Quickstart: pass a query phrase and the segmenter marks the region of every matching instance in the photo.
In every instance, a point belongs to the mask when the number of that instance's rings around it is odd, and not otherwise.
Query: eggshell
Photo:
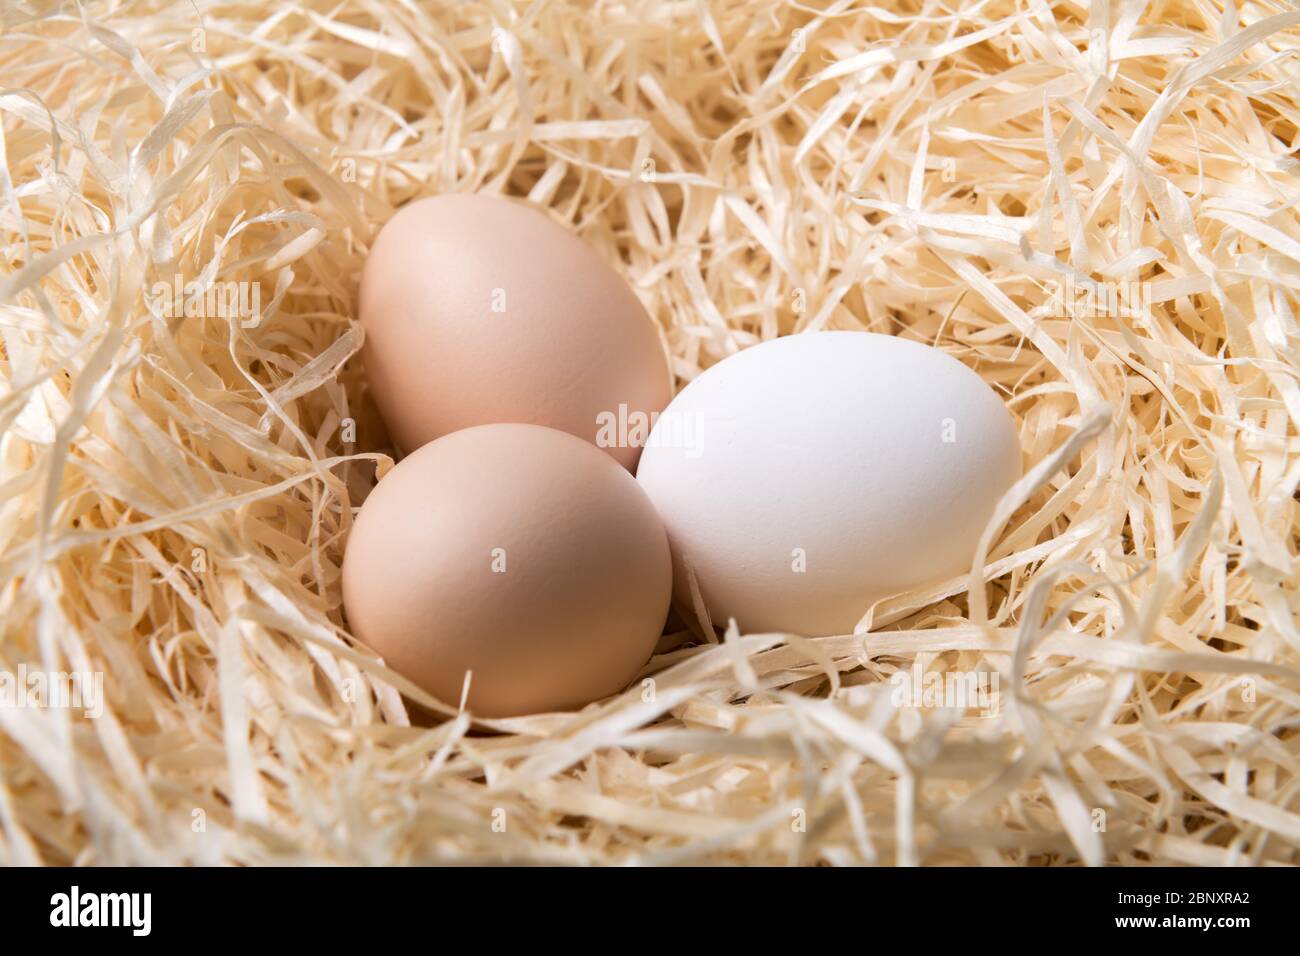
[[[671,596],[671,563],[666,536],[650,502],[631,475],[595,446],[563,432],[531,424],[492,424],[459,431],[418,448],[380,481],[361,508],[347,545],[342,574],[344,603],[350,628],[399,672],[452,707],[459,703],[465,671],[473,672],[468,704],[476,716],[499,717],[575,707],[622,690],[650,656],[663,628]]]
[[[377,236],[363,270],[359,315],[366,334],[363,358],[377,405],[397,446],[407,451],[458,429],[495,421],[545,424],[600,444],[626,468],[634,468],[651,415],[662,409],[673,395],[671,374],[657,327],[629,287],[601,256],[546,215],[520,202],[486,195],[446,195],[410,203],[393,216]]]
[[[746,349],[705,371],[679,394],[654,426],[636,475],[658,510],[674,552],[677,600],[692,607],[685,569],[690,564],[713,622],[723,624],[734,616],[743,632],[850,633],[873,600],[957,574],[969,567],[979,537],[998,500],[1021,473],[1017,433],[1005,405],[976,373],[940,350],[892,336],[838,331],[786,336]]]

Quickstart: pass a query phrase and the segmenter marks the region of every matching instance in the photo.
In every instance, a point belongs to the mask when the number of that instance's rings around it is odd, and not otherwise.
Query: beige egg
[[[672,398],[671,374],[657,327],[626,283],[600,255],[541,212],[518,201],[482,195],[447,195],[414,202],[400,210],[379,232],[364,268],[360,296],[360,318],[366,333],[363,357],[376,403],[397,445],[407,451],[458,429],[496,421],[547,425],[599,444],[628,469],[635,467],[650,417]]]
[[[666,535],[652,506],[632,475],[593,445],[558,430],[523,424],[492,424],[459,431],[417,449],[379,482],[361,509],[347,545],[341,580],[349,627],[394,669],[452,707],[458,704],[466,671],[473,672],[468,706],[476,716],[499,717],[573,708],[624,689],[650,656],[665,624],[671,593],[671,562]]]

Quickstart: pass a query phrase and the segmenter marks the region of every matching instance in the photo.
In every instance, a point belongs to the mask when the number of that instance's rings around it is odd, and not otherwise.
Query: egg
[[[671,562],[666,536],[650,502],[631,474],[594,445],[561,431],[529,424],[493,424],[464,429],[426,444],[401,461],[375,487],[360,510],[347,543],[342,572],[343,603],[351,630],[399,673],[452,707],[459,704],[466,672],[472,674],[467,704],[477,717],[504,717],[576,707],[622,690],[649,658],[663,629],[671,597]]]
[[[940,350],[896,337],[862,332],[828,331],[782,337],[745,349],[705,371],[683,389],[657,421],[638,466],[637,479],[655,505],[667,531],[674,556],[677,600],[687,609],[693,607],[687,572],[692,569],[709,616],[719,625],[734,617],[742,631],[817,635],[850,633],[874,600],[954,576],[969,568],[979,538],[999,499],[1021,474],[1017,431],[1003,402],[975,372]]]
[[[376,404],[397,446],[407,451],[458,429],[495,422],[531,423],[557,428],[597,444],[626,468],[633,469],[652,418],[672,398],[672,378],[659,331],[632,290],[600,255],[541,212],[521,202],[493,196],[454,194],[416,201],[402,208],[381,229],[366,260],[361,281],[359,313],[365,333],[363,360]]]

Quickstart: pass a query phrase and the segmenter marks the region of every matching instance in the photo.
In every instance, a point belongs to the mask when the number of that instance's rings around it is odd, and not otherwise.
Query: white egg
[[[1015,426],[1003,402],[975,372],[942,351],[894,336],[838,331],[786,336],[746,349],[705,371],[676,397],[655,424],[636,475],[660,513],[673,551],[675,595],[684,608],[693,606],[685,569],[690,566],[714,624],[734,618],[743,632],[783,631],[811,635],[849,633],[875,600],[956,575],[969,568],[978,540],[999,499],[1020,475],[1020,450]]]

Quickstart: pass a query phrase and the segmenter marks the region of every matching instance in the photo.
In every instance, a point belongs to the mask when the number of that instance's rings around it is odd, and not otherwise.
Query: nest
[[[1300,477],[1297,292],[1300,287],[1300,12],[1283,2],[901,2],[507,3],[300,0],[285,4],[15,0],[0,21],[0,342],[0,670],[12,692],[0,710],[0,863],[264,863],[1295,864],[1300,843],[1300,656],[1296,490]],[[1028,469],[991,524],[968,575],[867,608],[871,633],[831,636],[671,632],[630,691],[575,712],[477,725],[409,686],[346,631],[338,570],[354,513],[392,456],[358,364],[357,278],[374,231],[404,202],[445,191],[505,192],[538,203],[615,263],[664,330],[679,385],[733,352],[776,335],[827,328],[883,331],[938,345],[978,371],[1014,412]],[[100,675],[99,712],[13,693],[19,674]],[[993,681],[996,707],[950,700],[951,675]]]

